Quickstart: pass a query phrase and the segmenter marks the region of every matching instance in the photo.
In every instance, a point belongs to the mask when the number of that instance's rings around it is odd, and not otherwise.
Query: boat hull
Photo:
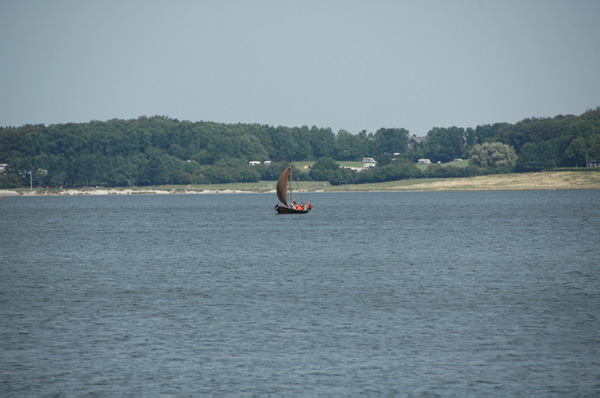
[[[283,206],[276,206],[275,209],[276,210],[278,214],[305,214],[309,213],[311,209],[299,210],[294,209]]]

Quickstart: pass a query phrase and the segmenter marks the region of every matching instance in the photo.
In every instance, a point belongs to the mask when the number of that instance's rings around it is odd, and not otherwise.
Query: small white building
[[[268,160],[264,162],[265,166],[266,164],[267,166],[272,164],[272,161]]]
[[[591,168],[595,168],[600,167],[600,159],[594,160],[587,160],[586,158],[586,167]]]
[[[363,161],[363,166],[364,168],[375,167],[377,162],[372,158],[363,158],[362,163]]]
[[[431,163],[430,159],[418,159],[418,164],[431,164]]]

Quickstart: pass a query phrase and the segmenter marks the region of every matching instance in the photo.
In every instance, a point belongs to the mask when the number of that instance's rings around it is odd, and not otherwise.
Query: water
[[[275,215],[273,194],[71,197],[8,197],[0,200],[0,394],[156,393],[161,394],[232,393],[426,394],[501,393],[600,393],[600,222],[599,191],[528,191],[520,192],[378,193],[303,194],[314,206],[309,215]]]

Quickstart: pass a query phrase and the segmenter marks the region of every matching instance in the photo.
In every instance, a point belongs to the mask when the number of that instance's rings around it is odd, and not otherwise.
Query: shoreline
[[[435,179],[416,179],[363,184],[342,185],[334,186],[320,182],[304,182],[294,191],[304,193],[339,192],[405,192],[418,191],[422,192],[441,191],[542,190],[572,190],[576,189],[589,190],[595,190],[600,189],[600,170],[589,172],[567,171],[557,171],[530,173],[497,174],[491,175],[461,178]],[[11,196],[92,196],[118,195],[177,194],[228,194],[253,193],[276,194],[272,182],[267,182],[214,185],[190,185],[155,187],[144,188],[138,187],[122,188],[90,187],[74,189],[36,189],[24,188],[0,189],[0,198]]]
[[[5,196],[20,196],[24,197],[39,196],[97,196],[120,195],[142,195],[189,194],[228,194],[251,193],[271,193],[269,192],[257,192],[242,190],[226,189],[204,190],[198,190],[162,189],[158,188],[148,189],[131,189],[113,188],[109,189],[103,188],[73,189],[41,189],[18,188],[16,189],[0,189],[0,197]]]

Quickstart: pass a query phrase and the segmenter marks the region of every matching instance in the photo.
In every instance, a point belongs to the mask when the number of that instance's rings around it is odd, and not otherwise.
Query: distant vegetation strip
[[[182,121],[159,116],[125,120],[114,119],[105,122],[73,123],[49,125],[27,125],[19,127],[0,127],[0,188],[34,187],[38,188],[127,187],[151,187],[171,184],[182,185],[274,182],[290,161],[294,164],[293,179],[308,182],[324,182],[333,185],[367,184],[418,179],[467,177],[518,172],[523,173],[600,166],[600,107],[578,115],[561,115],[551,118],[529,118],[514,124],[498,123],[470,128],[457,127],[433,128],[424,136],[411,135],[405,128],[382,128],[373,133],[365,130],[352,134],[344,130],[333,133],[330,128],[273,126],[254,124],[230,124]]]

